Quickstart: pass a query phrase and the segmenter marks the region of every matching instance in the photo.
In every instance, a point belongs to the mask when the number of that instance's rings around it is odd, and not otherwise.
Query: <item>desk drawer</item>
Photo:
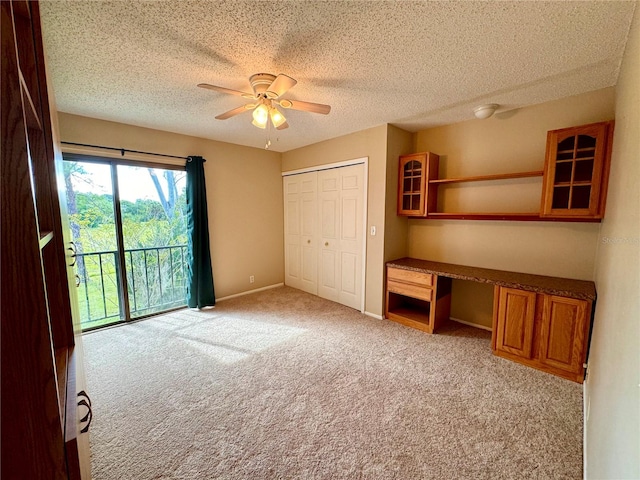
[[[387,280],[396,280],[402,282],[414,283],[418,285],[429,286],[433,285],[433,274],[419,272],[390,267],[389,267],[387,271]]]
[[[432,300],[432,293],[433,291],[430,287],[418,285],[399,282],[389,279],[387,282],[387,290],[394,293],[431,302]]]

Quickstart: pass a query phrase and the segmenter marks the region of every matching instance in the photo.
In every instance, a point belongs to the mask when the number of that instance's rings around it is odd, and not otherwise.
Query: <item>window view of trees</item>
[[[126,274],[130,316],[134,318],[185,304],[186,217],[185,172],[181,171],[119,165],[117,169]],[[81,283],[79,294],[80,308],[83,328],[91,328],[115,322],[125,317],[118,279],[121,274],[115,224],[111,165],[66,161],[64,170],[70,228],[77,252],[77,268]]]

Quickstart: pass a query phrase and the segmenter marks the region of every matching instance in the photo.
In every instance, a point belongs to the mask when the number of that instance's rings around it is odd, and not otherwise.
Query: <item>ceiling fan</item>
[[[328,105],[281,98],[287,91],[297,84],[296,80],[284,74],[274,75],[266,73],[256,73],[249,78],[253,93],[248,93],[213,85],[202,83],[196,86],[223,93],[236,95],[252,101],[246,104],[216,116],[215,119],[224,120],[247,111],[253,110],[253,119],[252,124],[260,128],[266,128],[269,118],[276,129],[281,130],[289,126],[283,114],[278,110],[277,105],[285,109],[291,109],[327,115],[332,108]]]

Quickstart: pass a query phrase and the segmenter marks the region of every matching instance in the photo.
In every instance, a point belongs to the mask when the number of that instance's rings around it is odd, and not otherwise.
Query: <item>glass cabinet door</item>
[[[607,152],[607,140],[610,122],[602,123],[553,131],[548,133],[547,154],[545,167],[543,196],[542,215],[562,217],[575,216],[602,218],[603,202],[601,202],[602,184],[606,180],[605,167]]]

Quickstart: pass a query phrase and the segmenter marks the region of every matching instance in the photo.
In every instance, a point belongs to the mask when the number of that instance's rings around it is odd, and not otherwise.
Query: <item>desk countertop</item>
[[[443,263],[406,257],[387,262],[387,266],[408,270],[434,274],[455,279],[467,280],[513,288],[585,300],[596,300],[595,284],[591,281],[579,280],[513,272],[453,264]]]

